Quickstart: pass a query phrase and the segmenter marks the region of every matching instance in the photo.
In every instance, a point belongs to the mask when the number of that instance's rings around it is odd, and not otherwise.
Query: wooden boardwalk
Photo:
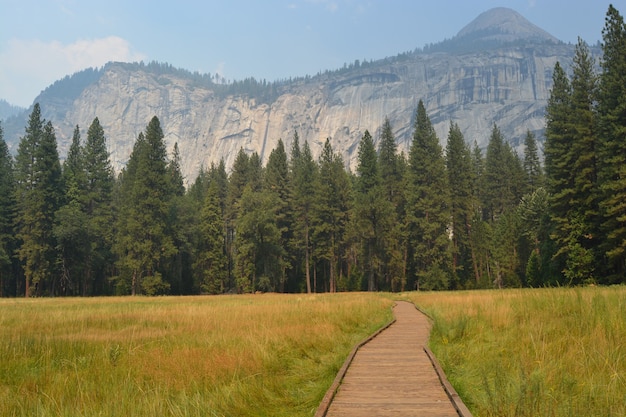
[[[430,330],[430,324],[426,316],[415,308],[413,304],[399,301],[394,308],[395,322],[359,348],[350,363],[350,357],[338,377],[341,381],[339,388],[331,388],[317,412],[317,417],[328,416],[397,416],[466,417],[471,416],[443,375],[442,380],[437,372],[438,364],[434,365],[429,357],[430,351],[426,348]],[[342,374],[347,366],[347,370],[341,379]],[[452,391],[447,393],[445,387]]]

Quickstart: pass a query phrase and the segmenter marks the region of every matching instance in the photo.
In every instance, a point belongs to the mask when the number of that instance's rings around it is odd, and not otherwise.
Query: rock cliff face
[[[105,131],[114,167],[119,170],[127,161],[135,139],[155,114],[160,119],[168,146],[178,143],[184,175],[192,182],[199,169],[221,159],[230,167],[239,149],[258,153],[264,162],[281,137],[289,150],[295,130],[302,141],[308,141],[315,157],[319,154],[326,138],[330,138],[334,149],[342,154],[347,164],[355,167],[358,143],[366,129],[377,139],[385,118],[389,118],[401,150],[407,150],[412,133],[412,122],[418,101],[423,100],[440,139],[444,144],[451,121],[459,124],[468,142],[486,146],[494,122],[498,125],[507,139],[515,146],[519,145],[527,130],[534,131],[541,140],[544,124],[544,111],[551,85],[552,70],[557,60],[567,68],[573,56],[573,46],[562,44],[509,9],[494,9],[491,14],[483,14],[454,38],[428,50],[398,56],[283,84],[268,101],[241,94],[217,94],[215,88],[199,84],[177,72],[159,73],[137,65],[108,64],[97,79],[69,98],[42,97],[40,102],[44,116],[55,124],[61,156],[65,154],[71,140],[73,128],[78,123],[84,135],[94,117],[98,117]],[[18,149],[14,138],[13,149]]]

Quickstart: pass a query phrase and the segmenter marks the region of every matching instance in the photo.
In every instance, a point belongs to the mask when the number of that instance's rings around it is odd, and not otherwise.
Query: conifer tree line
[[[328,138],[318,159],[313,158],[309,144],[294,133],[289,150],[280,139],[264,166],[258,154],[239,151],[229,173],[223,161],[203,170],[185,189],[177,145],[168,156],[159,119],[155,116],[137,138],[126,167],[116,176],[109,161],[105,133],[96,117],[85,134],[76,126],[66,160],[60,164],[53,124],[42,118],[40,106],[35,103],[15,158],[10,155],[0,127],[0,289],[3,296],[30,296],[138,294],[208,294],[260,292],[304,292],[437,290],[626,283],[626,27],[620,13],[611,5],[606,16],[599,74],[585,42],[578,40],[570,75],[557,62],[547,108],[543,168],[536,138],[530,131],[525,135],[523,156],[516,153],[494,122],[487,148],[484,152],[451,121],[443,149],[421,100],[417,106],[409,154],[399,153],[390,122],[386,120],[375,138],[366,130],[359,143],[357,170],[351,172]]]

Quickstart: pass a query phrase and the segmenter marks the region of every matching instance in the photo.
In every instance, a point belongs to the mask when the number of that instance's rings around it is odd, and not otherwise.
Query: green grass
[[[0,416],[117,416],[124,415],[143,416],[285,416],[312,415],[352,347],[391,318],[390,299],[371,294],[301,295],[265,295],[251,296],[0,300]]]
[[[476,417],[495,416],[626,416],[626,287],[590,288],[487,291],[448,293],[412,293],[407,296],[430,313],[436,319],[431,334],[431,347],[455,388]]]

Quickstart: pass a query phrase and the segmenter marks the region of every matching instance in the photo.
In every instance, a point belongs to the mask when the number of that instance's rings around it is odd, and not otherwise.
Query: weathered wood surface
[[[406,302],[398,302],[394,308],[395,322],[364,345],[359,348],[347,369],[342,381],[327,410],[318,410],[318,415],[347,417],[352,416],[407,416],[458,417],[457,407],[446,392],[434,367],[425,350],[430,332],[430,324],[426,316],[415,308],[413,304]]]

